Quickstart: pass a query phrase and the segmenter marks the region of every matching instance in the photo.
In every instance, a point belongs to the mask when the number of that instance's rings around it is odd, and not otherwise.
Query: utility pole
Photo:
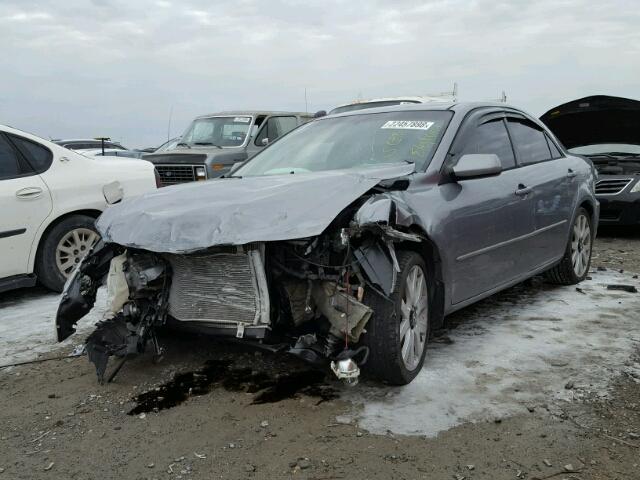
[[[172,119],[173,105],[171,105],[169,114],[167,132],[167,141],[170,140],[170,136],[171,124]]]

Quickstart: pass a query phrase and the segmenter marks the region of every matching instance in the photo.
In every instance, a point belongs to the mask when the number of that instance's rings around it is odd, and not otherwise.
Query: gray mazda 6
[[[278,352],[287,352],[328,370],[349,384],[356,384],[362,368],[388,384],[409,384],[423,367],[430,332],[440,327],[446,315],[542,272],[551,283],[570,285],[587,277],[600,209],[594,195],[595,168],[585,158],[569,155],[545,125],[519,109],[502,104],[478,103],[436,103],[379,108],[323,117],[296,128],[224,178],[169,187],[110,207],[96,222],[102,239],[70,277],[55,319],[59,341],[74,333],[76,322],[94,307],[97,289],[106,282],[108,311],[85,343],[89,359],[95,364],[99,381],[110,380],[130,356],[149,349],[158,356],[163,353],[156,334],[159,327],[172,326],[236,339]],[[111,355],[120,361],[109,373],[107,367]]]

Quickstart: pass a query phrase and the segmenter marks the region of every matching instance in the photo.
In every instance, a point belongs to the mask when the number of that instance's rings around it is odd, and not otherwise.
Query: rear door
[[[573,193],[577,186],[568,161],[538,124],[518,114],[508,114],[507,123],[524,184],[530,191],[529,195],[533,207],[534,231],[524,255],[527,269],[532,270],[551,262],[562,256],[566,246],[569,224],[573,206]]]
[[[443,223],[448,244],[447,248],[452,254],[452,303],[459,303],[505,284],[523,273],[523,250],[527,237],[533,231],[532,205],[527,196],[518,194],[522,181],[522,173],[517,167],[514,153],[509,137],[503,112],[493,112],[486,114],[478,113],[465,121],[452,147],[447,164],[453,166],[462,155],[475,153],[496,154],[500,159],[503,170],[499,175],[485,178],[462,180],[441,185],[441,193],[447,201],[449,214]]]
[[[31,149],[45,163],[50,163],[52,155],[48,149],[32,141],[0,132],[0,278],[28,273],[29,257],[36,232],[42,223],[50,213],[52,208],[51,196],[46,185],[37,173],[38,165],[33,166],[26,158]],[[27,155],[22,155],[23,150]]]

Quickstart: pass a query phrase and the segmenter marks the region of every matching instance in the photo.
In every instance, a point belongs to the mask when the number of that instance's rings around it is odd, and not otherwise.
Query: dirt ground
[[[234,345],[214,343],[209,339],[170,332],[162,336],[168,352],[162,364],[153,364],[148,357],[139,357],[127,363],[113,384],[98,386],[92,366],[81,356],[0,370],[0,479],[266,479],[283,478],[318,479],[549,479],[640,479],[640,376],[625,374],[612,375],[608,396],[586,388],[575,401],[523,405],[522,413],[459,425],[431,437],[417,435],[371,434],[343,415],[355,408],[344,396],[343,387],[295,360]],[[640,231],[601,231],[595,245],[593,266],[640,273]],[[380,397],[392,393],[390,388],[367,381],[355,388],[375,389]],[[449,317],[448,328],[453,328],[465,318],[463,311]],[[640,361],[640,348],[627,363]],[[448,338],[445,330],[437,341]],[[173,378],[175,383],[160,388]]]

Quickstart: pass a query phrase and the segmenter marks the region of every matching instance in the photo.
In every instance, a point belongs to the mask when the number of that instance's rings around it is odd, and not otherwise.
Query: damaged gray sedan
[[[594,169],[585,159],[568,154],[550,132],[535,119],[520,110],[500,104],[437,104],[381,108],[325,117],[299,127],[264,150],[226,178],[166,188],[109,208],[96,223],[102,238],[69,280],[57,313],[57,334],[60,341],[73,334],[75,323],[93,308],[97,289],[107,281],[109,311],[86,341],[89,359],[95,364],[100,382],[113,376],[126,358],[152,348],[157,356],[163,353],[155,332],[165,324],[239,339],[298,356],[317,365],[330,367],[339,379],[356,384],[361,366],[386,383],[408,384],[422,368],[430,333],[441,326],[445,315],[541,272],[557,284],[575,284],[587,277],[598,217],[598,204],[594,196]],[[121,359],[107,376],[107,362],[112,355]]]

